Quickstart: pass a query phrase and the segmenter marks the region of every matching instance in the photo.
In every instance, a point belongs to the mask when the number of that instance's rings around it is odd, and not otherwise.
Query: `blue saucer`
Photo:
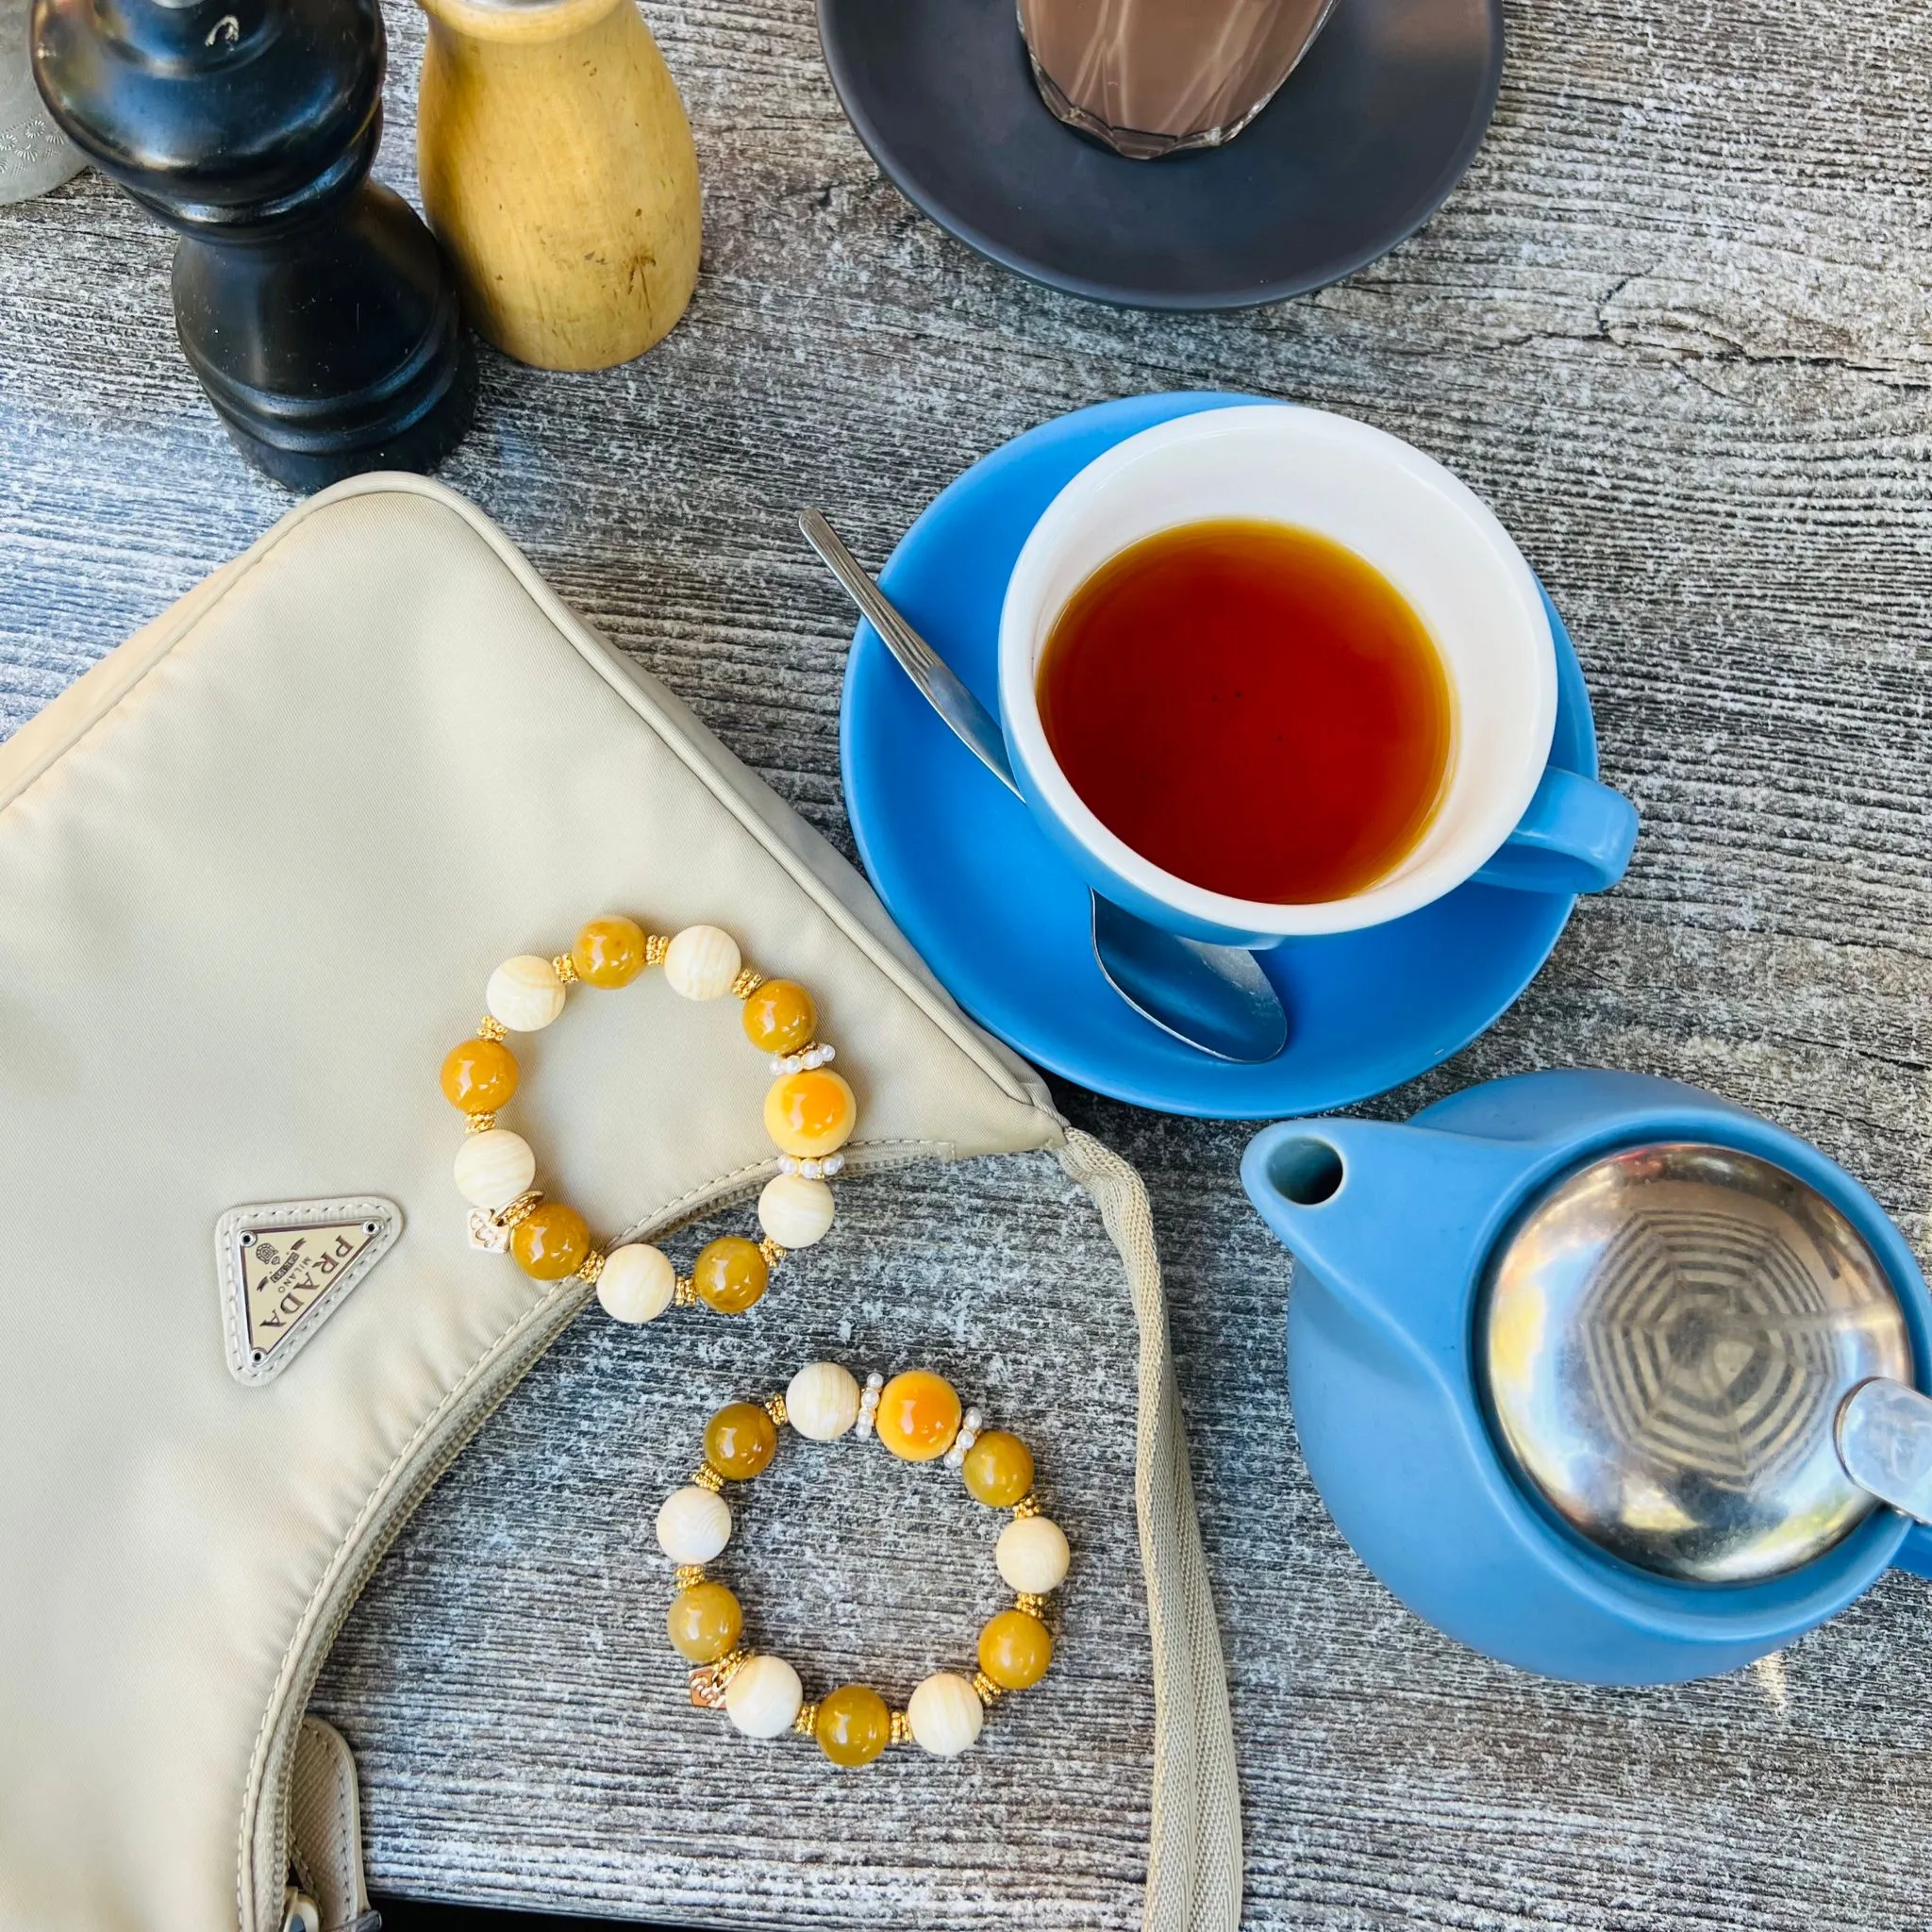
[[[1518,998],[1550,954],[1574,906],[1574,897],[1467,885],[1404,919],[1360,932],[1292,941],[1261,957],[1291,1011],[1291,1043],[1275,1061],[1245,1067],[1215,1060],[1181,1045],[1129,1009],[1102,977],[1091,949],[1087,888],[1012,797],[958,743],[911,686],[868,624],[860,624],[849,657],[841,717],[841,767],[847,808],[865,870],[895,919],[941,981],[974,1019],[1043,1068],[1098,1092],[1164,1112],[1213,1118],[1271,1118],[1341,1108],[1421,1075],[1486,1030]],[[1123,438],[1178,415],[1257,401],[1239,393],[1162,393],[1093,406],[1042,425],[991,454],[957,478],[913,524],[880,575],[881,586],[996,716],[996,635],[1006,583],[1025,539],[1052,498],[1085,465]],[[1598,774],[1596,737],[1579,663],[1553,607],[1560,691],[1551,761],[1588,777]]]

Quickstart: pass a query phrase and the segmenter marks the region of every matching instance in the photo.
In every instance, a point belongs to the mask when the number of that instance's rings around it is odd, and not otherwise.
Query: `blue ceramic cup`
[[[1291,937],[1351,931],[1401,918],[1473,879],[1498,886],[1571,893],[1604,890],[1623,876],[1638,829],[1635,808],[1608,786],[1548,765],[1557,708],[1557,658],[1548,618],[1534,574],[1491,512],[1448,471],[1402,441],[1354,420],[1310,408],[1264,404],[1191,414],[1158,425],[1115,445],[1076,475],[1043,513],[1019,556],[1003,602],[999,644],[1000,718],[1016,780],[1038,823],[1097,892],[1160,927],[1202,941],[1265,949]],[[1387,874],[1344,899],[1299,905],[1243,900],[1200,887],[1151,862],[1110,831],[1080,798],[1054,757],[1041,718],[1037,684],[1040,658],[1060,611],[1091,575],[1124,548],[1168,528],[1218,518],[1267,521],[1311,530],[1356,553],[1393,584],[1422,619],[1441,652],[1453,695],[1454,735],[1442,798],[1419,841]]]

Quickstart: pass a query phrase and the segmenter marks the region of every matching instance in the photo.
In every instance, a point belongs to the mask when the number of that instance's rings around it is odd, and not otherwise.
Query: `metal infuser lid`
[[[1586,1166],[1539,1200],[1491,1263],[1475,1337],[1497,1435],[1519,1474],[1578,1533],[1623,1559],[1672,1578],[1706,1582],[1753,1582],[1791,1571],[1833,1548],[1886,1500],[1921,1518],[1932,1513],[1932,1402],[1914,1391],[1911,1342],[1899,1299],[1876,1257],[1845,1217],[1817,1190],[1770,1161],[1723,1146],[1675,1142],[1624,1150]]]

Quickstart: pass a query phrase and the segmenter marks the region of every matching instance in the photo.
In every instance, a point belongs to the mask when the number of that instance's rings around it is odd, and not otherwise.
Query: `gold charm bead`
[[[693,1588],[706,1580],[706,1571],[703,1563],[679,1564],[675,1573],[675,1581],[678,1591],[683,1591]]]
[[[720,1313],[734,1314],[747,1310],[763,1296],[769,1281],[770,1264],[757,1243],[741,1237],[726,1236],[715,1239],[701,1251],[692,1268],[692,1288],[697,1298]]]
[[[1014,1607],[1020,1611],[1042,1620],[1049,1601],[1046,1595],[1033,1592],[1022,1591],[1017,1593]]]
[[[808,1738],[814,1737],[819,1705],[808,1701],[802,1704],[792,1727],[796,1734]]]
[[[708,1664],[717,1662],[735,1647],[742,1630],[742,1610],[735,1594],[723,1584],[708,1580],[679,1591],[667,1610],[667,1631],[674,1649],[690,1663]]]
[[[983,1706],[990,1707],[1005,1694],[1003,1689],[982,1672],[976,1672],[971,1681],[973,1690],[979,1698]]]
[[[585,923],[567,950],[550,957],[522,953],[503,961],[490,976],[477,1032],[446,1055],[439,1075],[444,1095],[465,1116],[466,1135],[497,1137],[491,1145],[458,1155],[454,1176],[472,1211],[465,1222],[472,1248],[511,1255],[525,1273],[544,1281],[581,1276],[612,1320],[649,1322],[671,1307],[707,1306],[722,1313],[741,1313],[762,1298],[773,1270],[791,1248],[810,1245],[829,1231],[834,1218],[827,1180],[845,1166],[841,1148],[856,1128],[857,1102],[842,1077],[823,1071],[836,1049],[810,1041],[819,1017],[810,994],[793,981],[772,981],[744,962],[736,940],[714,925],[689,925],[673,936],[652,933],[627,915],[611,914]],[[736,995],[748,1040],[769,1053],[779,1079],[766,1096],[764,1117],[780,1151],[780,1170],[759,1196],[759,1238],[723,1237],[706,1245],[688,1278],[679,1278],[656,1249],[639,1241],[601,1248],[579,1214],[559,1203],[541,1203],[526,1141],[497,1126],[499,1112],[517,1093],[521,1070],[506,1037],[539,1033],[562,1014],[572,985],[623,988],[656,964],[675,992],[696,1002]],[[522,1226],[496,1206],[520,1185],[530,1191]]]
[[[755,1048],[771,1056],[791,1053],[811,1041],[819,1020],[814,1001],[805,988],[788,980],[764,981],[747,995],[741,1019],[746,1037]]]
[[[579,1272],[591,1249],[588,1226],[580,1213],[563,1203],[546,1201],[532,1208],[513,1228],[510,1238],[510,1254],[525,1273],[539,1280],[560,1280]]]
[[[819,1704],[814,1733],[821,1749],[832,1764],[854,1769],[873,1761],[887,1748],[891,1737],[891,1717],[884,1699],[868,1686],[845,1685],[828,1693]]]
[[[721,1491],[724,1478],[719,1470],[707,1461],[699,1466],[691,1478],[691,1485],[715,1493]]]
[[[763,1406],[774,1424],[782,1427],[788,1423],[789,1413],[786,1396],[781,1392],[769,1397]]]
[[[574,941],[569,957],[575,975],[592,987],[616,990],[631,983],[646,969],[648,941],[642,928],[628,917],[611,916],[587,922]]]
[[[904,1710],[892,1710],[890,1714],[890,1733],[889,1743],[896,1745],[911,1741],[908,1713]]]
[[[764,1407],[747,1401],[726,1406],[712,1416],[705,1430],[706,1460],[730,1481],[748,1481],[762,1473],[770,1464],[778,1447],[775,1423]]]
[[[961,1473],[968,1489],[977,1500],[992,1508],[1011,1507],[1029,1494],[1034,1477],[1034,1463],[1030,1451],[1019,1438],[1004,1430],[990,1430],[979,1435],[962,1459]]]
[[[1029,1492],[1012,1506],[1013,1513],[1016,1518],[1024,1520],[1041,1515],[1041,1507],[1036,1497]]]

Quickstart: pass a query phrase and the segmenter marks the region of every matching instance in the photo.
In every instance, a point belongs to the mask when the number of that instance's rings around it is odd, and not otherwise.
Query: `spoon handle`
[[[874,583],[820,511],[814,508],[802,512],[799,525],[806,538],[881,638],[912,682],[955,734],[993,774],[1018,794],[1004,739],[997,723],[960,679],[908,624]]]

